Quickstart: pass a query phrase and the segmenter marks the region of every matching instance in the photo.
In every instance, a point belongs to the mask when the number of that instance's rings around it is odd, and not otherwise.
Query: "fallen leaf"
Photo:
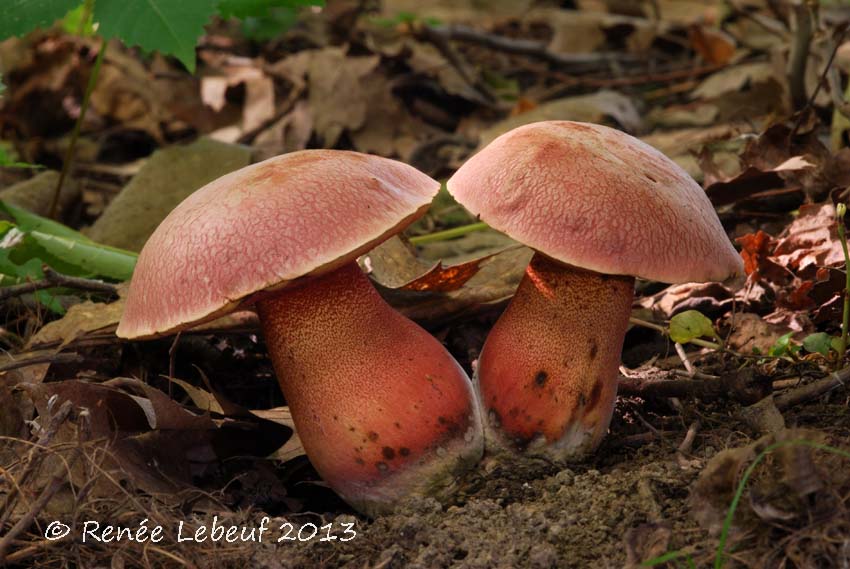
[[[728,64],[736,52],[736,43],[734,38],[719,29],[694,23],[688,27],[688,36],[694,49],[702,58],[706,62],[712,64]]]
[[[123,312],[123,298],[126,294],[128,284],[124,283],[118,286],[119,296],[122,300],[109,303],[86,301],[71,306],[62,318],[48,323],[39,329],[29,342],[29,346],[55,345],[60,349],[81,336],[90,333],[109,330],[118,323]]]
[[[540,104],[527,112],[515,115],[496,123],[482,132],[480,136],[479,147],[483,147],[500,135],[517,127],[534,122],[548,120],[568,120],[606,124],[611,124],[611,119],[628,131],[640,130],[642,122],[639,113],[631,99],[615,91],[602,90],[592,94],[558,99]]]
[[[801,207],[799,216],[790,224],[778,239],[772,254],[778,263],[792,270],[802,278],[814,278],[818,268],[843,266],[844,262],[843,252],[837,233],[837,225],[835,219],[835,207],[831,203],[806,205]]]
[[[350,56],[343,47],[328,47],[322,49],[301,51],[269,67],[269,72],[290,80],[297,87],[302,84],[307,91],[309,107],[316,134],[325,148],[333,148],[346,130],[355,131],[364,126],[370,106],[369,96],[364,90],[364,84],[368,81],[367,76],[377,68],[380,60],[378,56]]]

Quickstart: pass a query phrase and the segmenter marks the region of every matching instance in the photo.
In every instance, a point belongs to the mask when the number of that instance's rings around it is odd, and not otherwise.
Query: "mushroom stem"
[[[371,516],[391,510],[400,499],[413,493],[441,497],[452,490],[458,474],[476,464],[483,451],[481,416],[470,380],[445,348],[431,335],[387,305],[354,261],[340,268],[285,289],[257,303],[265,339],[279,381],[307,455],[323,479],[350,504]]]
[[[559,461],[578,457],[596,448],[607,430],[613,411],[617,387],[617,372],[633,297],[634,277],[612,276],[567,266],[535,253],[512,301],[490,332],[480,355],[477,372],[483,406],[487,414],[485,437],[488,452],[518,452]]]

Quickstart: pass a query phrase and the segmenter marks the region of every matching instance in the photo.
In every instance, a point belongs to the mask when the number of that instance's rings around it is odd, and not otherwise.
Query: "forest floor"
[[[850,424],[847,357],[839,347],[847,276],[836,208],[850,193],[850,113],[845,92],[850,71],[850,8],[839,2],[789,3],[756,0],[544,1],[339,2],[304,10],[286,31],[261,41],[235,21],[213,20],[197,46],[198,70],[191,75],[176,60],[109,42],[62,191],[55,191],[101,40],[55,28],[0,42],[0,151],[39,168],[0,168],[1,213],[0,274],[41,288],[0,287],[4,323],[0,335],[0,563],[15,567],[521,568],[660,567],[846,568],[850,562]],[[665,152],[701,184],[742,256],[747,274],[732,282],[676,285],[639,281],[622,360],[619,397],[609,434],[593,457],[564,469],[548,464],[482,462],[448,504],[415,498],[390,515],[369,519],[355,512],[322,483],[303,453],[252,312],[240,312],[175,336],[132,343],[115,337],[127,286],[120,273],[94,273],[80,256],[56,254],[37,233],[59,230],[4,204],[54,218],[96,243],[120,248],[116,260],[132,259],[164,216],[192,191],[227,172],[278,154],[309,148],[350,149],[400,159],[442,181],[494,137],[524,123],[556,119],[596,122],[624,130]],[[389,303],[436,335],[469,373],[487,333],[512,296],[532,252],[489,228],[435,241],[430,235],[477,221],[442,190],[424,218],[360,260]],[[163,526],[163,542],[84,540],[87,521],[132,528]],[[703,314],[713,335],[677,345],[669,339],[669,320],[690,310]],[[216,523],[269,530],[262,540],[176,540]],[[52,521],[68,527],[68,538],[48,540]],[[329,523],[335,540],[320,540]]]

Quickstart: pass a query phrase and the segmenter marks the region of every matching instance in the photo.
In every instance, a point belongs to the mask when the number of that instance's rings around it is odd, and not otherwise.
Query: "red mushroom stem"
[[[355,262],[351,262],[338,269],[283,290],[257,303],[270,356],[306,453],[323,479],[349,503],[370,516],[390,510],[404,495],[419,494],[440,496],[452,490],[458,474],[476,464],[483,451],[481,416],[469,378],[442,345],[423,329],[394,310],[383,300]]]
[[[477,371],[483,405],[487,415],[485,437],[488,452],[513,451],[560,461],[579,456],[596,448],[607,430],[613,411],[617,388],[617,372],[633,297],[634,277],[606,275],[561,264],[536,252],[512,301],[490,332],[480,355]]]

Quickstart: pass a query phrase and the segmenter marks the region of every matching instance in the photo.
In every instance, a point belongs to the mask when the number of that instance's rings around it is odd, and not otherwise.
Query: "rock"
[[[28,180],[22,181],[0,190],[0,198],[10,204],[27,210],[42,216],[48,216],[54,193],[60,174],[55,171],[45,171]],[[79,197],[79,187],[77,181],[71,178],[65,179],[57,208],[60,218],[63,211]]]
[[[223,175],[248,165],[251,161],[251,153],[249,148],[206,139],[202,139],[186,146],[172,146],[156,152],[106,209],[102,215],[87,231],[88,236],[97,242],[134,251],[139,251],[153,231],[172,209],[194,191]]]

